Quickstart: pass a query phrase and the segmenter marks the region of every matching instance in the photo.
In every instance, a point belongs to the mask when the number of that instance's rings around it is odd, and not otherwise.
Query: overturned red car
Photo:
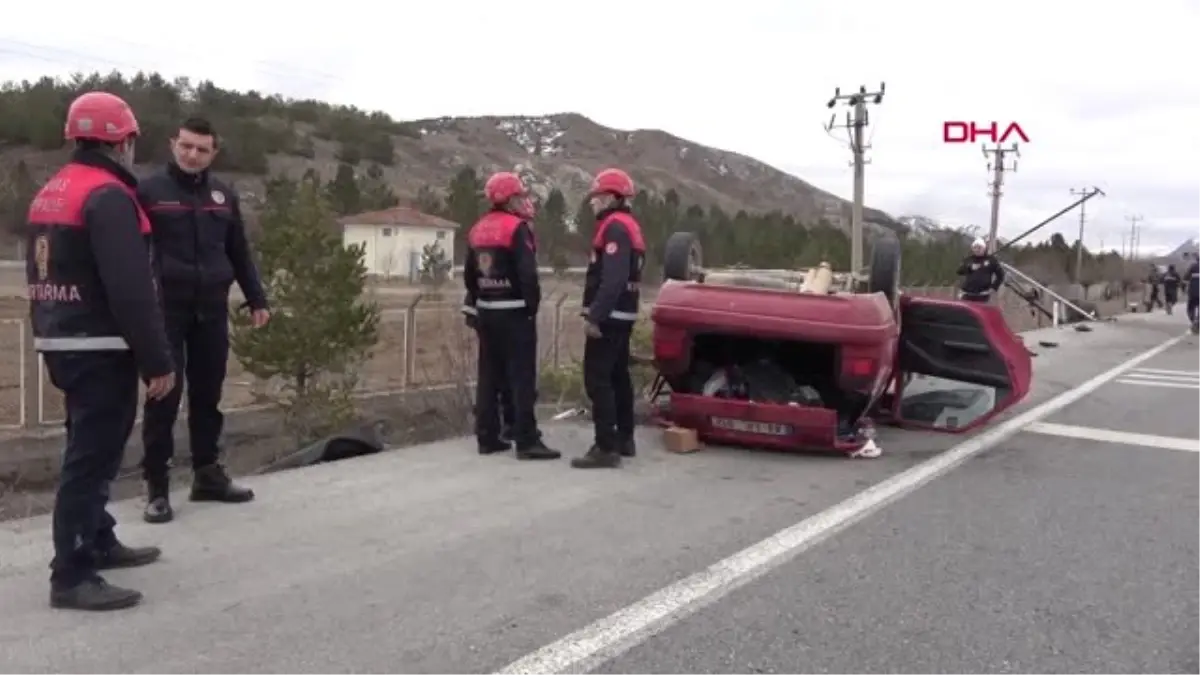
[[[665,281],[652,310],[654,363],[659,376],[651,395],[661,422],[696,430],[703,441],[787,450],[824,450],[854,455],[870,444],[876,421],[956,433],[977,428],[1026,397],[1031,383],[1031,355],[993,305],[903,295],[899,288],[900,246],[894,239],[876,241],[866,278],[833,274],[826,264],[805,273],[761,271],[712,272],[702,269],[699,243],[691,233],[674,233],[667,243],[664,262]],[[839,276],[844,289],[834,289]]]

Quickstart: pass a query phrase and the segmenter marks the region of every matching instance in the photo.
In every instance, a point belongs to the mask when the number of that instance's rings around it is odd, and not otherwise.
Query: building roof
[[[459,224],[443,218],[422,212],[410,207],[401,206],[383,210],[344,216],[339,219],[339,225],[363,225],[455,229],[459,229]]]

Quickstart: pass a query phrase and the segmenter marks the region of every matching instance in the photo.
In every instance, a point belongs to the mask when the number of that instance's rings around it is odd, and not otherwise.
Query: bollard
[[[562,332],[562,308],[569,296],[567,293],[563,293],[555,304],[553,309],[552,344],[552,361],[553,365],[556,370],[561,367],[561,349],[560,340]]]

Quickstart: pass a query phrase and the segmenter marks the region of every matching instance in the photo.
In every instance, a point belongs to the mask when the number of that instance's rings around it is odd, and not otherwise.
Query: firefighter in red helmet
[[[175,388],[174,365],[166,336],[149,240],[150,223],[135,197],[136,180],[131,171],[139,125],[128,103],[104,91],[80,95],[68,108],[64,137],[76,144],[69,162],[44,185],[32,201],[28,214],[28,256],[26,271],[35,349],[40,352],[52,383],[65,394],[66,444],[53,516],[54,559],[52,563],[50,603],[55,607],[88,610],[113,610],[138,604],[141,593],[108,584],[98,574],[99,570],[145,565],[160,558],[157,547],[133,548],[120,543],[115,536],[115,521],[106,509],[110,483],[117,475],[139,406],[139,379],[145,382],[149,398],[162,399]]]
[[[583,368],[585,389],[591,401],[594,426],[594,443],[585,456],[571,460],[574,468],[614,468],[619,466],[622,458],[635,456],[633,407],[634,395],[630,371],[630,341],[633,327],[638,317],[640,284],[645,257],[645,246],[640,226],[631,212],[629,203],[636,193],[634,182],[626,172],[612,168],[601,171],[594,179],[588,196],[596,213],[596,224],[586,276],[583,300],[586,337]]]
[[[480,344],[476,401],[476,432],[480,454],[491,454],[509,449],[509,442],[501,440],[498,404],[501,392],[507,387],[513,410],[511,434],[518,459],[558,459],[562,454],[544,445],[535,415],[537,327],[536,320],[541,296],[536,257],[536,245],[530,222],[534,215],[533,203],[521,178],[512,172],[499,172],[490,177],[483,188],[491,209],[469,230],[464,275],[467,297],[464,307],[475,309],[475,321]]]

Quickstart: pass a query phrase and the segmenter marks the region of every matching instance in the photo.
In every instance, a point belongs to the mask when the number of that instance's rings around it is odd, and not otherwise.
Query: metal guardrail
[[[0,365],[6,372],[0,372],[0,431],[40,431],[63,424],[64,420],[51,399],[54,390],[48,379],[42,359],[38,359],[27,336],[28,319],[0,319],[1,330],[14,330],[20,336],[14,342],[5,337],[4,344],[17,344],[17,355],[13,362]],[[437,326],[454,326],[457,332],[463,320],[458,304],[439,303],[435,306],[421,306],[421,298],[416,298],[407,307],[382,310],[381,331],[387,331],[384,338],[396,343],[400,353],[398,385],[360,389],[357,395],[371,397],[441,388],[458,383],[456,377],[447,377],[442,381],[417,371],[420,361],[418,331],[423,322],[433,320]],[[538,318],[540,331],[539,366],[546,362],[560,367],[572,357],[565,339],[569,337],[564,318],[578,313],[581,307],[578,298],[569,303],[570,296],[564,295],[544,303]],[[271,407],[263,404],[243,404],[223,408],[226,413],[248,412]],[[438,348],[455,339],[453,335],[445,335]],[[253,380],[248,384],[251,388],[265,385],[261,381]],[[467,359],[474,359],[474,350],[470,350]],[[395,350],[389,350],[387,357],[395,356]],[[230,377],[225,386],[233,384]]]
[[[45,432],[65,421],[55,414],[49,397],[53,389],[46,376],[43,362],[32,350],[27,319],[0,319],[0,330],[15,330],[18,334],[16,363],[0,365],[6,372],[0,372],[0,383],[11,382],[7,386],[0,384],[0,416],[0,432]],[[438,324],[461,325],[462,318],[459,305],[444,302],[424,306],[418,296],[406,307],[383,310],[385,338],[396,343],[401,355],[399,380],[396,386],[365,388],[357,393],[363,397],[376,397],[409,392],[439,389],[467,383],[451,378],[440,382],[418,377],[418,328],[423,320],[436,315]],[[555,299],[547,299],[539,316],[539,363],[560,367],[572,360],[569,324],[582,307],[577,296],[562,295]],[[905,290],[914,295],[952,298],[957,295],[951,287],[910,287]],[[223,408],[228,414],[268,409],[270,404],[243,404]],[[17,395],[15,402],[5,394],[15,386]],[[251,388],[265,385],[253,379],[249,384]],[[643,303],[643,309],[648,312],[651,303]],[[4,345],[15,342],[5,338]],[[12,413],[5,411],[12,403]],[[584,342],[578,333],[579,346]]]
[[[1033,286],[1053,299],[1052,312],[1052,324],[1056,326],[1063,322],[1064,313],[1060,307],[1065,306],[1075,311],[1081,316],[1093,321],[1098,319],[1092,312],[1083,309],[1062,295],[1024,273],[1017,268],[1007,263],[1001,262],[1002,268],[1007,272],[1019,278],[1023,282]]]

